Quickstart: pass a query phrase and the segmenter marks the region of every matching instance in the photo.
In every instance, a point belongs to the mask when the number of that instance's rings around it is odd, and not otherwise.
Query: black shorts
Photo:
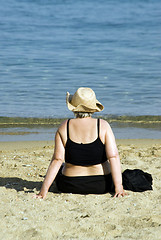
[[[114,192],[114,186],[111,174],[105,175],[82,176],[71,177],[65,176],[62,173],[62,167],[61,167],[57,175],[55,180],[57,187],[60,192],[67,193],[88,194],[103,194],[109,192]],[[123,186],[125,190],[130,190],[136,192],[142,192],[148,190],[152,190],[152,183],[153,179],[151,174],[142,171],[142,170],[138,169],[130,170],[131,169],[126,169],[122,174]]]
[[[58,190],[64,193],[86,194],[103,194],[109,192],[114,192],[114,187],[111,174],[105,175],[99,175],[85,176],[81,176],[69,177],[59,173],[56,179],[56,183]]]

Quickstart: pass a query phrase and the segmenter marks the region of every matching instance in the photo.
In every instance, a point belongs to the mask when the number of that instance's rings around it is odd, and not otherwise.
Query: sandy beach
[[[38,142],[40,141],[30,142],[1,142],[0,145],[0,208],[0,216],[1,220],[0,225],[0,240],[21,239],[34,239],[38,240],[45,239],[71,239],[83,239],[87,240],[102,239],[112,239],[127,240],[132,239],[153,240],[157,240],[161,239],[161,140],[157,139],[141,139],[135,140],[130,139],[126,140],[117,140],[122,166],[122,171],[128,168],[133,169],[138,168],[152,174],[153,178],[153,191],[148,191],[139,193],[128,191],[128,197],[112,199],[111,194],[97,195],[86,195],[66,194],[58,193],[56,186],[48,194],[46,200],[34,199],[31,197],[39,191],[48,166],[53,153],[54,145],[54,141]]]

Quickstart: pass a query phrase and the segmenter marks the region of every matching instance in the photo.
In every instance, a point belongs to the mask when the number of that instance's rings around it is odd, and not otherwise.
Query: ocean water
[[[51,0],[53,1],[45,0],[1,0],[0,9],[0,116],[11,117],[27,117],[50,118],[67,117],[71,114],[66,107],[65,98],[67,91],[74,93],[78,87],[83,86],[92,88],[96,93],[97,99],[106,107],[102,113],[104,115],[112,114],[117,115],[137,116],[142,115],[161,115],[161,4],[160,0],[137,0],[133,1],[129,0],[85,0]]]

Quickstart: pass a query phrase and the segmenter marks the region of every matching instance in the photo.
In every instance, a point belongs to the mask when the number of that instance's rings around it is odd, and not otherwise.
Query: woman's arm
[[[60,135],[59,131],[58,130],[55,136],[55,147],[53,156],[49,166],[47,172],[46,176],[44,180],[39,194],[34,197],[38,198],[42,198],[45,199],[46,196],[50,187],[54,180],[61,166],[64,161],[64,155],[65,151],[61,136]]]
[[[119,155],[115,139],[113,132],[109,124],[107,123],[107,128],[105,135],[105,140],[106,152],[108,159],[110,163],[111,171],[112,176],[115,188],[115,193],[114,197],[117,197],[126,195],[126,193],[124,191],[122,184],[122,178],[121,167]]]

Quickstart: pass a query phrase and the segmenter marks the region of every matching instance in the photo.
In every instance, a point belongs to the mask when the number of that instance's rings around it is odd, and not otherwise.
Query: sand
[[[132,239],[153,240],[157,240],[161,239],[161,140],[131,140],[117,140],[122,166],[122,170],[139,168],[152,174],[153,178],[153,191],[148,191],[139,193],[128,191],[128,196],[114,199],[110,194],[98,195],[82,195],[57,193],[56,186],[53,191],[48,193],[46,200],[34,199],[31,197],[39,191],[54,149],[54,142],[9,142],[0,143],[0,213],[0,239],[8,240],[11,239],[23,239],[27,240],[35,239],[39,240],[44,239],[50,240],[51,239],[87,239],[91,240],[98,239],[112,239],[127,240]]]

